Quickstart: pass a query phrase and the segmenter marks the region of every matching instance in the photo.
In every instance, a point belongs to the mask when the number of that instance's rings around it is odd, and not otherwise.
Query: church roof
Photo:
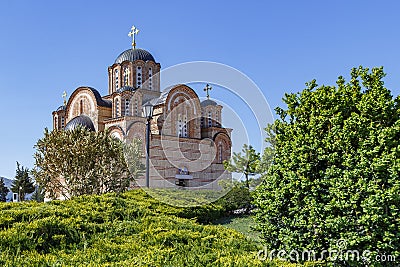
[[[120,88],[116,91],[119,93],[126,91],[134,91],[137,89],[129,86],[124,86]]]
[[[100,106],[106,107],[110,107],[111,109],[112,105],[111,101],[105,100],[101,97],[100,93],[95,89],[91,87],[86,87],[91,90],[94,95],[96,99],[97,104]]]
[[[73,130],[79,126],[83,127],[89,130],[90,131],[95,131],[95,128],[92,121],[89,117],[84,115],[81,115],[74,118],[70,121],[69,121],[65,127],[65,130]]]
[[[59,111],[64,110],[67,108],[65,107],[67,106],[63,105],[59,107],[58,107],[56,111]]]
[[[153,56],[147,51],[143,49],[132,49],[132,48],[123,52],[119,55],[115,61],[115,63],[121,63],[124,61],[128,61],[133,62],[137,60],[142,60],[146,62],[147,61],[151,61],[155,62],[155,60]]]
[[[151,100],[147,102],[150,102],[153,106],[156,105],[157,105],[165,103],[166,100],[170,91],[174,88],[180,85],[181,84],[178,84],[176,85],[169,86],[164,89],[159,97],[151,99]]]
[[[209,105],[214,106],[218,105],[215,101],[208,99],[203,101],[202,100],[201,105],[202,107],[209,106]]]

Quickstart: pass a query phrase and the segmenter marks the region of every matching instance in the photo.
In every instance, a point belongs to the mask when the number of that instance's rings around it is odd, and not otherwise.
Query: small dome
[[[135,91],[136,89],[132,87],[128,86],[124,86],[120,88],[116,91],[119,93],[126,91]]]
[[[65,105],[58,107],[59,108],[55,111],[59,111],[66,110],[66,106]]]
[[[89,117],[84,115],[81,115],[74,118],[70,121],[69,121],[65,127],[65,130],[73,130],[78,127],[83,127],[90,131],[95,131],[95,128],[92,121]]]
[[[120,54],[115,61],[115,63],[121,64],[124,61],[128,61],[133,62],[137,60],[142,60],[146,62],[147,61],[151,61],[155,62],[155,60],[153,56],[147,51],[142,49],[128,49]]]
[[[209,105],[214,106],[218,105],[215,101],[208,99],[203,101],[202,100],[201,105],[202,107],[209,106]]]

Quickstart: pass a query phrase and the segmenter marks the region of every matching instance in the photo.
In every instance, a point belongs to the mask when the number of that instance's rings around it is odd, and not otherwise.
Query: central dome
[[[133,62],[136,60],[151,61],[155,62],[154,58],[148,51],[141,49],[128,49],[120,54],[115,61],[115,63],[121,64],[124,61],[128,61]]]

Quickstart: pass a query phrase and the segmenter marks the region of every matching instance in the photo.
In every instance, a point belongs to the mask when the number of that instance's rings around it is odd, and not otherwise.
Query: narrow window
[[[183,117],[183,126],[182,137],[188,137],[188,130],[187,121],[187,117],[185,114]]]
[[[83,114],[83,101],[81,98],[80,103],[80,114]]]
[[[115,72],[115,88],[118,89],[119,87],[119,80],[118,73],[118,69],[116,69]]]
[[[129,67],[125,67],[124,70],[124,86],[129,86],[129,79],[130,71]]]
[[[208,127],[212,127],[212,114],[210,111],[208,114]]]
[[[116,111],[115,116],[118,117],[119,117],[119,101],[117,98],[116,103]]]
[[[130,103],[129,99],[125,99],[125,116],[130,116]]]
[[[149,68],[149,82],[148,80],[149,85],[149,89],[152,90],[152,68]]]
[[[178,137],[182,137],[182,118],[181,114],[178,114],[178,121],[177,125],[178,127],[177,131],[178,129],[177,133],[178,131]]]
[[[142,84],[142,77],[141,79],[142,73],[142,69],[139,65],[136,70],[136,84],[138,88],[141,88]]]
[[[61,117],[61,127],[63,130],[65,125],[63,124],[65,124],[65,120],[64,117]]]
[[[219,153],[219,163],[222,163],[222,145],[220,142],[218,147]]]

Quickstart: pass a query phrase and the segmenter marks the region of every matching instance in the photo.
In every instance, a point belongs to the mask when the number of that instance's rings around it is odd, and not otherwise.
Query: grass
[[[235,230],[245,235],[245,236],[259,244],[261,244],[261,237],[259,232],[253,229],[256,225],[256,223],[251,215],[233,215],[231,216],[219,219],[214,222],[214,224],[223,226],[224,227]]]

